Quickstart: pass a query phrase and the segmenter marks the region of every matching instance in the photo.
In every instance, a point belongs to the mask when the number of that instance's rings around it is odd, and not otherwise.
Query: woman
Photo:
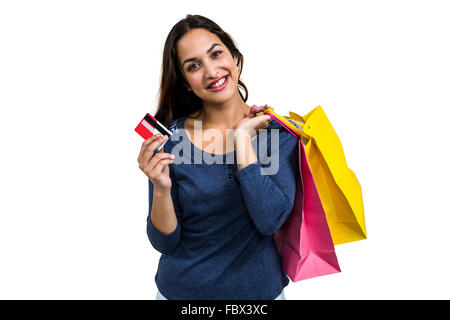
[[[188,15],[174,26],[167,37],[164,49],[159,106],[155,117],[180,137],[185,147],[180,151],[174,135],[170,138],[154,136],[144,141],[138,158],[139,166],[149,179],[149,215],[147,221],[147,231],[150,242],[161,255],[155,280],[158,288],[156,299],[284,299],[283,288],[290,282],[282,270],[281,260],[272,235],[287,219],[293,207],[298,170],[298,151],[296,139],[262,111],[267,107],[248,106],[246,102],[248,94],[247,89],[240,79],[243,57],[228,34],[212,21],[200,15]],[[270,156],[278,167],[275,173],[268,173],[266,154],[259,158],[260,151],[270,151]],[[211,132],[216,132],[213,149],[205,150]],[[266,135],[260,134],[261,129],[268,129]],[[203,130],[193,130],[200,123]],[[204,163],[207,158],[216,161]],[[244,97],[238,87],[245,90]],[[155,150],[164,144],[159,153]]]

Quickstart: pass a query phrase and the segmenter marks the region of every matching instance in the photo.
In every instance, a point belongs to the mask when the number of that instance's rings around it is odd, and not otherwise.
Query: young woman
[[[282,269],[281,259],[272,236],[288,218],[294,203],[296,182],[299,176],[297,140],[280,125],[262,112],[267,106],[259,107],[246,105],[248,90],[239,78],[242,71],[243,57],[228,34],[212,21],[200,15],[188,15],[174,26],[167,37],[164,49],[159,104],[155,117],[175,134],[170,138],[154,136],[143,142],[138,159],[139,167],[149,179],[149,213],[147,221],[147,233],[152,246],[162,253],[155,279],[158,290],[156,299],[284,299],[283,288],[290,282]],[[208,149],[211,133],[215,132],[213,147]],[[270,77],[261,71],[261,76],[270,81]],[[199,123],[202,130],[194,130]],[[245,91],[245,98],[240,91],[239,87]],[[155,151],[164,143],[161,151]]]

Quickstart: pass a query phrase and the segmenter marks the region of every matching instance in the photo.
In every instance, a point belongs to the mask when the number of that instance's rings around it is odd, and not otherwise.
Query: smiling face
[[[197,28],[191,30],[180,39],[177,44],[177,49],[180,68],[191,90],[200,98],[204,101],[215,104],[219,104],[228,100],[238,93],[238,76],[237,59],[234,59],[227,47],[223,44],[218,36],[202,28]],[[216,82],[215,87],[211,87],[212,82]]]

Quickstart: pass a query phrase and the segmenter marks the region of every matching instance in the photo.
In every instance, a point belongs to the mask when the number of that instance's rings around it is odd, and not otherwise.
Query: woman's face
[[[191,30],[180,39],[177,44],[177,49],[180,67],[185,78],[191,90],[200,98],[205,101],[216,104],[220,104],[231,98],[234,94],[238,94],[238,75],[237,60],[233,58],[227,47],[220,41],[219,37],[205,29],[199,28]],[[219,85],[222,81],[226,81],[214,89],[210,87],[211,83],[218,80]]]

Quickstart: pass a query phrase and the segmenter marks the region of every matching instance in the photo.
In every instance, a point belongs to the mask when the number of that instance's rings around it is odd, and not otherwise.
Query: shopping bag
[[[317,189],[307,160],[304,146],[300,138],[297,137],[298,141],[299,159],[299,169],[300,175],[297,181],[296,194],[293,209],[289,217],[281,227],[280,229],[275,232],[274,237],[278,251],[282,259],[283,270],[293,282],[340,272],[340,270],[329,228],[328,227],[325,213],[321,203]]]
[[[361,186],[354,172],[348,168],[341,143],[338,137],[321,106],[318,106],[303,117],[293,112],[289,112],[289,117],[277,115],[271,107],[263,112],[275,119],[294,135],[299,136],[304,145],[307,159],[325,212],[334,245],[361,240],[367,238]]]

